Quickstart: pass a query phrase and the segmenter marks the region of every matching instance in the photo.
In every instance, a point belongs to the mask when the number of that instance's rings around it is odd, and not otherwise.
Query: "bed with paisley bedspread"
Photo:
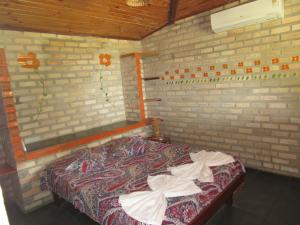
[[[86,214],[95,221],[104,225],[143,225],[129,216],[128,216],[122,208],[118,201],[120,195],[138,191],[142,191],[149,190],[147,179],[148,175],[169,174],[166,167],[176,166],[192,162],[189,153],[193,150],[188,145],[172,144],[166,144],[145,140],[140,137],[127,137],[112,141],[104,145],[92,148],[83,149],[62,158],[47,167],[42,174],[41,183],[42,190],[47,190],[52,192],[67,201],[73,204],[75,208]],[[198,194],[182,197],[169,198],[164,220],[163,225],[203,224],[216,210],[226,200],[230,197],[238,186],[242,183],[244,175],[244,168],[241,162],[237,158],[234,163],[216,167],[211,167],[214,177],[214,183],[202,183],[195,180],[195,184],[199,186],[203,191]]]

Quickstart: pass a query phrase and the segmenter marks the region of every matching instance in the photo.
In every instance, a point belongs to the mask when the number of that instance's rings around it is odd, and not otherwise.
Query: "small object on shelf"
[[[171,142],[170,138],[165,136],[156,137],[154,136],[149,136],[151,137],[147,137],[146,139],[152,141],[159,142],[163,143],[170,144]]]
[[[161,78],[157,76],[158,77],[151,77],[143,78],[144,81],[155,80],[157,80]]]
[[[160,98],[152,98],[150,99],[144,99],[144,102],[149,102],[162,101],[162,99]]]
[[[154,133],[154,135],[146,138],[148,140],[164,143],[171,143],[170,139],[168,137],[164,136],[161,135],[160,129],[160,125],[163,120],[159,118],[149,118],[148,121],[148,123],[152,125]]]

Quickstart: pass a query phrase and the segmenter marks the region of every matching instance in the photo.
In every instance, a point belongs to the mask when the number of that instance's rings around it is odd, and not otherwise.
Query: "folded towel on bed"
[[[202,191],[192,180],[181,179],[180,177],[177,177],[169,175],[158,175],[156,176],[148,176],[147,182],[149,186],[153,191],[157,191],[159,190],[163,192],[165,197],[171,197],[186,196],[194,194],[199,193]]]
[[[202,151],[195,153],[190,153],[190,158],[191,156],[192,161],[197,162],[202,162],[206,164],[206,165],[210,167],[215,166],[219,166],[224,165],[229,163],[233,163],[235,161],[233,157],[227,154],[220,152],[216,152],[210,151],[210,152],[203,150]]]
[[[213,171],[208,167],[213,166],[220,166],[226,164],[231,163],[235,161],[233,157],[224,153],[218,152],[213,152],[201,151],[197,153],[190,153],[191,160],[195,163],[191,163],[178,166],[174,167],[169,167],[168,169],[171,173],[173,175],[177,177],[179,177],[183,179],[188,179],[190,180],[197,179],[201,182],[214,182]]]
[[[162,223],[167,206],[167,201],[162,191],[144,191],[140,192],[135,192],[128,194],[119,196],[119,202],[124,210],[129,216],[138,221],[149,224],[157,225],[161,225]]]
[[[123,195],[119,197],[119,202],[126,213],[133,218],[141,222],[149,224],[158,225],[162,223],[167,206],[167,197],[172,197],[185,196],[194,194],[199,193],[202,191],[192,180],[186,180],[169,175],[158,175],[156,176],[148,176],[147,182],[152,191],[134,192],[129,194]]]
[[[166,175],[148,176],[147,182],[152,191],[136,192],[120,196],[119,198],[119,202],[126,213],[133,218],[144,223],[156,225],[161,225],[167,206],[167,197],[174,197],[185,196],[199,193],[203,191],[192,181],[197,178],[201,182],[213,182],[214,180],[212,171],[208,166],[218,166],[234,162],[235,161],[233,157],[220,152],[210,152],[202,151],[197,153],[189,153],[193,163],[186,164],[174,167],[169,167],[168,170],[171,171],[172,175]]]
[[[201,182],[213,182],[214,180],[212,171],[205,163],[201,162],[193,162],[195,163],[191,163],[182,165],[175,167],[169,167],[168,169],[171,173],[173,175],[176,177],[181,177],[179,178],[191,180],[197,179]]]

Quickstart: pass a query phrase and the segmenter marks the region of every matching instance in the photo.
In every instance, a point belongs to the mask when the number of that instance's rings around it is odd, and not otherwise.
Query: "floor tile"
[[[237,207],[226,206],[220,211],[209,221],[211,224],[218,225],[261,225],[263,221],[263,217],[258,216],[252,213],[247,212]]]

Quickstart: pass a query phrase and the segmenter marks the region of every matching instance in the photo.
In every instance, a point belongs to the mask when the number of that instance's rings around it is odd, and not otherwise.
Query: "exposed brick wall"
[[[5,49],[7,58],[9,71],[11,78],[11,84],[13,89],[18,120],[21,133],[25,143],[30,143],[107,124],[125,119],[125,115],[120,67],[120,54],[136,51],[140,49],[140,42],[134,41],[127,41],[88,37],[69,36],[50,34],[0,30],[0,47]],[[36,53],[41,65],[38,73],[31,69],[27,69],[21,68],[17,61],[18,55],[30,52]],[[105,88],[108,92],[110,103],[106,102],[104,94],[100,89],[99,74],[102,67],[99,63],[99,53],[108,53],[112,55],[111,66],[103,68],[103,83]],[[40,101],[43,95],[43,91],[40,82],[40,77],[46,78],[46,87],[48,94],[44,101]],[[39,102],[41,102],[42,106],[40,115],[37,117],[39,109]]]
[[[173,141],[184,142],[196,145],[199,149],[204,148],[229,152],[240,157],[247,166],[278,173],[300,177],[300,103],[300,64],[299,60],[300,50],[300,2],[296,0],[285,0],[285,19],[262,23],[216,34],[212,32],[210,25],[210,13],[234,6],[240,3],[235,3],[179,21],[153,34],[142,41],[143,49],[158,51],[160,57],[144,60],[144,76],[153,76],[153,72],[164,80],[145,82],[145,95],[149,98],[162,98],[162,102],[155,102],[147,104],[147,115],[153,117],[160,117],[165,120],[162,124],[162,130],[164,134],[170,136]]]
[[[53,201],[52,196],[50,192],[42,192],[40,188],[40,174],[43,169],[49,164],[55,160],[73,152],[79,149],[81,149],[86,146],[81,146],[80,148],[74,149],[67,151],[51,155],[41,158],[34,160],[27,161],[22,163],[19,163],[17,167],[18,171],[18,179],[16,182],[17,191],[16,196],[17,203],[24,212],[28,212],[47,204]],[[86,147],[92,147],[97,146],[113,139],[119,138],[125,136],[139,135],[144,136],[150,136],[152,132],[151,127],[147,126],[147,127],[136,129],[124,134],[115,136],[96,142],[91,143]]]
[[[0,48],[4,48],[5,50],[17,114],[21,135],[25,143],[29,143],[108,124],[126,119],[126,114],[123,96],[123,89],[121,73],[120,55],[141,50],[141,43],[136,41],[127,41],[87,37],[82,37],[37,33],[0,30]],[[34,209],[52,201],[52,196],[47,192],[40,192],[40,172],[51,162],[78,149],[78,148],[34,160],[23,162],[17,164],[17,176],[3,177],[1,182],[9,199],[13,195],[20,207],[26,212]],[[17,61],[18,55],[29,52],[35,52],[41,64],[38,73],[31,69],[21,68]],[[108,95],[109,102],[106,101],[106,96],[100,89],[100,72],[102,68],[99,64],[99,53],[108,53],[112,55],[111,65],[102,69],[104,90]],[[88,146],[95,146],[112,139],[127,135],[140,134],[145,135],[152,132],[149,126],[131,131],[127,133],[89,144]],[[43,91],[39,77],[45,77],[48,95],[42,103],[42,111],[37,119],[39,104]],[[134,73],[129,73],[128,76],[133,76],[132,80],[136,80],[136,74],[133,68]],[[0,147],[2,156],[8,159],[7,154],[3,153]],[[135,66],[135,59],[131,57],[132,65]],[[10,147],[7,152],[11,154]]]
[[[0,92],[0,166],[4,166],[6,164],[11,165],[9,166],[15,167],[15,160],[13,154],[11,150],[12,146],[11,148],[10,138],[6,118],[3,102],[2,95]]]
[[[135,121],[139,121],[140,119],[139,100],[138,91],[138,87],[136,69],[136,60],[134,56],[129,56],[125,57],[121,57],[121,68],[123,87],[124,105],[125,103],[126,118],[129,120]]]
[[[14,155],[11,150],[12,148],[10,140],[11,140],[8,129],[8,124],[6,112],[7,108],[5,106],[4,102],[9,102],[9,97],[2,94],[9,90],[5,84],[6,82],[5,74],[4,76],[5,71],[4,66],[5,62],[1,56],[0,69],[0,81],[1,85],[4,89],[0,88],[0,167],[5,167],[8,165],[15,168],[16,161],[15,163]],[[14,173],[9,175],[0,175],[0,185],[3,191],[4,199],[7,201],[12,200],[15,196],[15,191],[13,190],[14,184],[13,186],[13,181],[17,174]],[[12,116],[8,118],[12,120]]]

